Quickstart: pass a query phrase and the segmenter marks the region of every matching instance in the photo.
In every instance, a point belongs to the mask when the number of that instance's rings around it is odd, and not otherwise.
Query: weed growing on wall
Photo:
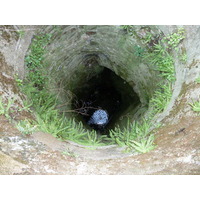
[[[16,82],[19,87],[23,85],[23,80],[20,79],[18,74],[15,74],[14,77]]]
[[[162,39],[162,43],[163,42],[167,44],[167,48],[174,49],[177,51],[178,51],[178,46],[181,40],[182,41],[185,37],[185,32],[184,28],[180,28],[176,31],[178,32],[173,33],[169,35],[168,35]]]
[[[196,78],[195,82],[199,84],[200,82],[200,77]]]
[[[16,33],[18,34],[21,39],[25,34],[25,31],[23,30],[18,30]]]
[[[172,86],[175,80],[175,75],[174,58],[171,52],[174,50],[177,51],[179,50],[178,46],[180,43],[185,37],[185,31],[183,28],[179,28],[176,32],[168,35],[164,37],[165,36],[154,36],[151,32],[149,28],[147,33],[146,31],[144,38],[140,38],[143,44],[147,46],[147,47],[142,56],[144,62],[151,66],[153,70],[158,71],[162,81],[157,85],[157,89],[154,93],[151,99],[150,98],[149,106],[152,107],[153,113],[154,114],[161,112],[166,108],[172,95]],[[185,63],[187,58],[187,57],[186,53],[180,55],[180,60]],[[128,27],[125,27],[128,33],[132,30],[131,26],[126,26]],[[137,34],[134,31],[133,34]]]
[[[167,106],[171,98],[172,94],[172,87],[174,83],[175,79],[175,74],[174,59],[171,53],[174,50],[178,52],[179,48],[178,47],[179,43],[185,38],[185,31],[183,28],[179,28],[176,32],[161,38],[159,37],[155,37],[151,32],[149,28],[144,37],[140,39],[143,44],[146,48],[145,50],[138,46],[135,48],[135,55],[142,58],[144,62],[151,66],[156,71],[158,71],[162,81],[157,85],[157,89],[154,93],[149,102],[149,107],[152,108],[147,121],[143,120],[142,122],[138,122],[128,123],[127,127],[123,131],[118,128],[114,130],[110,131],[111,138],[117,143],[122,146],[126,145],[128,148],[133,149],[142,153],[145,153],[155,148],[154,143],[154,137],[152,133],[150,133],[151,121],[155,114],[162,112]],[[126,25],[121,27],[130,35],[138,37],[134,30],[134,26]],[[186,62],[186,54],[183,54],[181,58],[181,62]],[[197,110],[199,105],[196,104],[192,106]]]
[[[126,31],[129,35],[134,35],[134,30],[135,32],[134,26],[130,25],[122,25],[122,27],[121,25],[122,29]]]
[[[35,132],[37,127],[36,125],[34,126],[30,121],[26,120],[23,120],[19,122],[16,124],[17,129],[22,133],[22,134],[27,135],[31,134]]]
[[[166,83],[161,84],[160,82],[159,87],[155,92],[153,98],[152,97],[149,103],[152,108],[153,106],[153,113],[151,114],[155,114],[163,111],[166,107],[170,101],[172,94],[172,85],[171,83],[167,81]]]
[[[189,104],[192,108],[193,111],[198,113],[199,115],[200,109],[200,101],[197,101]]]
[[[194,101],[191,103],[188,104],[191,106],[191,107],[193,111],[198,113],[199,116],[200,112],[200,100],[198,101]],[[197,77],[195,80],[196,84],[200,84],[200,77]]]
[[[133,149],[141,153],[146,153],[155,148],[154,141],[154,137],[150,132],[149,130],[151,126],[151,123],[148,121],[144,119],[143,120],[142,122],[138,122],[134,121],[131,123],[128,121],[127,127],[123,128],[125,129],[119,129],[121,128],[117,127],[113,130],[110,131],[110,135],[112,140],[113,140],[120,146],[125,146],[127,147],[127,151],[131,151]]]
[[[187,61],[187,55],[188,54],[184,53],[180,55],[179,54],[179,58],[182,63],[186,63]]]
[[[185,32],[183,28],[179,28],[177,32],[166,36],[159,41],[153,46],[151,52],[147,54],[144,58],[144,60],[152,65],[154,70],[158,71],[159,72],[161,77],[162,77],[162,82],[158,83],[158,88],[155,92],[149,103],[149,106],[153,107],[153,114],[155,114],[164,110],[168,104],[171,98],[172,94],[172,85],[174,84],[175,78],[175,74],[174,59],[172,55],[171,54],[171,50],[178,50],[178,46],[181,41],[185,38]]]
[[[142,58],[145,50],[139,46],[137,45],[136,45],[132,48],[134,48],[134,55],[138,57],[141,57]]]
[[[12,110],[12,107],[14,103],[15,99],[13,99],[9,98],[7,103],[3,102],[3,100],[1,96],[0,99],[0,115],[4,115],[6,118],[10,120],[10,115],[13,111],[14,113],[14,110]]]
[[[45,48],[48,44],[49,43],[51,38],[51,34],[40,34],[42,35],[37,35],[32,39],[32,43],[30,47],[30,53],[26,56],[25,61],[26,65],[28,69],[28,74],[27,78],[29,82],[34,83],[34,87],[38,88],[36,89],[42,90],[44,87],[46,79],[45,72],[45,68],[43,63],[45,51],[46,51]]]

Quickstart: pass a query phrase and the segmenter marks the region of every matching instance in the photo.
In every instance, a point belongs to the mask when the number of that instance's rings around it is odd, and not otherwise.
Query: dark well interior
[[[130,85],[124,80],[118,76],[111,70],[105,67],[104,66],[102,72],[95,76],[90,79],[89,81],[82,85],[82,87],[75,93],[75,97],[72,102],[72,107],[77,113],[77,118],[82,121],[85,126],[90,129],[91,128],[96,130],[104,134],[108,133],[108,130],[114,128],[117,120],[119,120],[120,116],[123,115],[126,110],[131,106],[136,107],[140,102],[139,98]],[[97,109],[101,109],[106,110],[109,116],[109,121],[105,128],[101,129],[97,127],[93,126],[89,127],[87,123],[91,116]]]

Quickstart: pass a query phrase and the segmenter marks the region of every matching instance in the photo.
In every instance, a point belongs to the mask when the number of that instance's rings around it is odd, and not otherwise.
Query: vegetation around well
[[[150,129],[152,125],[151,122],[153,118],[156,114],[164,111],[169,103],[172,96],[173,89],[173,85],[175,81],[175,75],[174,58],[171,52],[176,51],[180,54],[178,46],[185,37],[185,31],[183,28],[179,28],[176,32],[169,35],[165,36],[156,35],[152,34],[149,28],[145,35],[143,38],[139,38],[143,45],[142,46],[133,47],[135,55],[141,58],[143,62],[150,66],[154,70],[158,72],[161,79],[157,86],[157,88],[152,96],[149,101],[149,108],[151,108],[147,119],[144,119],[139,122],[135,121],[131,123],[129,122],[124,130],[117,129],[110,131],[111,137],[120,145],[124,145],[128,146],[128,149],[134,149],[142,153],[146,153],[155,148],[154,141],[154,136]],[[138,36],[134,29],[134,26],[129,25],[121,26],[130,36],[138,38]],[[186,54],[181,55],[181,61],[186,63]]]
[[[60,103],[56,96],[50,93],[47,88],[48,82],[49,81],[48,76],[44,62],[43,62],[46,51],[45,47],[46,47],[51,40],[51,34],[39,34],[34,37],[28,53],[25,59],[25,61],[27,68],[27,75],[26,79],[22,83],[18,80],[20,86],[22,91],[27,95],[28,99],[28,103],[34,111],[35,115],[35,119],[32,123],[21,122],[17,124],[17,128],[24,134],[28,134],[32,133],[36,129],[45,132],[52,134],[55,137],[59,138],[63,140],[70,140],[84,145],[95,146],[101,145],[105,145],[102,141],[107,139],[103,136],[100,136],[94,131],[85,130],[81,122],[77,122],[73,119],[68,119],[65,115],[60,113],[56,108]]]
[[[199,115],[200,111],[200,101],[195,101],[192,103],[190,103],[190,107],[191,106],[193,111],[198,113]]]
[[[86,130],[82,123],[78,122],[73,119],[66,118],[64,114],[60,113],[57,107],[60,103],[58,99],[48,91],[47,86],[49,82],[48,76],[44,61],[44,57],[46,52],[46,47],[51,41],[52,34],[39,34],[34,37],[25,61],[27,68],[27,76],[23,83],[18,80],[19,85],[22,91],[27,95],[28,99],[27,105],[30,105],[35,114],[35,121],[28,124],[21,122],[16,126],[25,134],[29,134],[37,129],[51,134],[56,137],[65,140],[70,140],[85,145],[93,146],[112,144],[116,144],[127,147],[127,151],[137,151],[141,153],[145,153],[155,148],[153,132],[150,131],[152,117],[161,112],[167,107],[172,95],[172,90],[175,79],[174,59],[172,55],[173,51],[179,51],[178,44],[184,39],[185,35],[184,29],[180,28],[177,32],[155,40],[155,36],[150,32],[147,33],[145,38],[141,38],[142,46],[133,47],[134,51],[134,55],[140,57],[144,63],[148,63],[159,75],[161,78],[156,90],[149,101],[149,106],[151,109],[148,119],[144,119],[137,121],[128,122],[127,126],[123,129],[117,127],[113,130],[110,130],[110,137],[99,135],[94,131]],[[133,26],[122,26],[132,37],[136,37]],[[153,44],[152,41],[156,41]]]

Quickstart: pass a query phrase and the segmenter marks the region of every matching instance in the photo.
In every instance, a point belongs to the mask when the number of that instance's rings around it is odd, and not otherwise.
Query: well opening
[[[52,94],[56,100],[55,107],[58,113],[65,117],[61,128],[55,131],[55,135],[65,140],[70,140],[85,143],[90,140],[90,144],[98,145],[100,140],[95,136],[96,132],[100,133],[100,137],[105,135],[110,136],[111,142],[122,146],[126,146],[128,142],[149,140],[150,148],[154,138],[150,136],[150,130],[154,129],[155,125],[154,121],[159,117],[159,113],[163,111],[171,99],[173,82],[175,73],[174,72],[173,56],[169,56],[170,50],[166,48],[165,43],[161,44],[162,52],[158,55],[156,47],[159,47],[158,38],[162,39],[163,35],[157,27],[152,27],[144,30],[144,28],[139,26],[131,27],[136,31],[132,35],[118,26],[60,26],[56,27],[50,26],[46,26],[41,38],[46,37],[51,39],[41,47],[46,49],[42,62],[45,66],[40,72],[43,77],[47,78],[44,85],[45,93]],[[170,71],[166,72],[159,68],[161,66],[165,68],[166,61],[168,62]],[[140,36],[141,32],[147,35],[151,35],[150,39]],[[158,68],[154,63],[154,59],[159,64]],[[45,103],[51,96],[46,99],[42,99]],[[101,110],[96,117],[95,112]],[[99,117],[99,121],[93,122]],[[59,122],[63,120],[55,119]],[[104,119],[104,122],[100,121]]]
[[[64,114],[67,120],[75,119],[75,121],[81,129],[73,129],[78,135],[85,130],[91,132],[86,135],[93,135],[94,129],[100,136],[105,135],[110,137],[115,144],[115,138],[125,138],[130,136],[122,136],[129,132],[133,132],[137,129],[131,128],[129,122],[132,124],[136,123],[140,125],[148,117],[149,103],[162,78],[158,76],[159,72],[153,69],[142,57],[141,52],[148,52],[145,45],[139,46],[140,42],[137,37],[133,38],[120,28],[116,26],[67,26],[58,28],[50,27],[45,28],[45,34],[52,36],[50,41],[46,47],[47,52],[44,56],[44,62],[47,67],[46,73],[48,77],[47,90],[55,96],[58,101],[58,111]],[[70,127],[68,132],[59,133],[59,136],[65,139],[70,139]],[[88,34],[91,30],[95,30],[95,34]],[[132,136],[131,140],[136,139],[137,134]],[[111,131],[116,131],[115,136],[111,135]],[[95,115],[96,111],[99,114]],[[74,127],[77,125],[71,125]]]

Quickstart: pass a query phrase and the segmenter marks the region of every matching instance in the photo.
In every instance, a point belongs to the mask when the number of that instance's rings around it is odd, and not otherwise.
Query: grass
[[[18,30],[17,33],[21,39],[25,34],[25,31],[23,30]]]
[[[0,115],[4,115],[8,120],[11,120],[12,119],[11,114],[12,113],[20,112],[24,110],[29,111],[30,111],[30,105],[26,105],[22,108],[16,107],[18,108],[14,107],[14,105],[15,99],[9,98],[8,99],[6,104],[2,99],[2,97],[0,97]]]
[[[9,98],[7,103],[3,102],[2,97],[0,97],[0,115],[4,115],[7,119],[10,119],[10,113],[14,111],[10,108],[13,106],[15,99],[13,99]]]
[[[187,55],[188,54],[184,53],[179,56],[180,60],[182,63],[186,63],[187,61]]]
[[[199,84],[200,82],[200,77],[196,78],[195,82]]]
[[[189,105],[193,108],[191,109],[195,112],[200,112],[200,101],[195,101],[197,102],[189,103]]]
[[[177,50],[179,44],[185,37],[185,31],[183,28],[179,28],[176,32],[168,35],[164,37],[157,36],[152,34],[149,28],[144,37],[139,39],[142,41],[143,45],[147,47],[146,50],[139,46],[135,50],[134,54],[142,57],[144,63],[150,64],[153,70],[157,71],[159,76],[161,77],[161,82],[157,83],[157,88],[154,93],[150,99],[149,104],[155,114],[163,111],[167,106],[171,98],[172,94],[172,86],[175,80],[175,74],[174,59],[171,53],[172,50],[175,49]],[[126,32],[132,36],[134,35],[138,36],[134,30],[134,26],[128,25],[121,26]],[[186,52],[181,58],[182,61],[186,62],[187,56],[186,58]],[[156,41],[155,38],[161,38]]]
[[[34,37],[28,54],[25,59],[26,64],[29,72],[27,77],[23,84],[16,78],[17,83],[22,84],[21,89],[27,96],[28,100],[27,105],[31,105],[34,111],[36,120],[33,122],[32,126],[37,128],[38,130],[52,134],[55,137],[59,138],[63,140],[69,140],[85,145],[92,146],[107,145],[102,141],[107,139],[103,136],[100,136],[94,131],[85,130],[81,122],[78,123],[73,119],[66,118],[66,116],[60,113],[56,106],[60,103],[56,97],[50,93],[46,87],[49,83],[48,76],[45,70],[44,56],[46,52],[45,48],[51,40],[51,34],[41,34]],[[24,124],[19,124],[18,128],[22,130],[25,134],[32,131],[31,124],[27,124],[27,128]]]
[[[154,149],[155,149],[156,146],[154,144],[154,135],[149,135],[149,137],[141,139],[139,142],[135,141],[134,140],[129,143],[129,146],[136,150],[137,151],[141,153],[146,153]]]
[[[126,31],[129,35],[134,35],[134,27],[131,25],[122,25],[121,28]]]
[[[178,51],[178,46],[185,37],[185,31],[183,28],[179,28],[176,32],[166,36],[155,43],[155,37],[150,33],[152,32],[147,32],[144,38],[140,39],[147,48],[147,50],[142,50],[142,48],[138,46],[134,54],[142,58],[144,62],[151,65],[154,70],[158,72],[161,79],[157,86],[157,88],[152,96],[149,101],[149,107],[152,109],[148,117],[148,121],[144,120],[140,123],[138,122],[128,123],[127,127],[122,130],[118,128],[110,131],[111,138],[118,144],[121,146],[127,146],[131,150],[135,150],[141,153],[146,153],[150,151],[155,148],[154,141],[154,135],[149,131],[151,126],[150,122],[156,114],[164,111],[169,103],[172,96],[172,86],[175,80],[175,74],[174,59],[170,52],[173,50]],[[126,32],[132,36],[136,34],[133,26],[127,25],[122,27]],[[200,109],[200,103],[198,104],[196,103],[192,108],[196,110]],[[187,57],[185,53],[181,58],[181,62],[186,62]]]
[[[141,153],[146,153],[155,148],[154,142],[154,137],[150,132],[151,123],[148,121],[144,119],[140,123],[135,121],[131,123],[128,121],[127,125],[128,126],[123,129],[119,129],[121,128],[117,127],[113,130],[110,131],[110,133],[111,139],[121,147],[126,146],[128,151],[136,150],[137,151]]]
[[[149,106],[153,108],[153,114],[154,114],[164,111],[170,101],[170,100],[172,96],[172,88],[171,88],[172,86],[170,82],[168,82],[164,84],[159,84],[159,88],[155,91],[153,97],[150,99]]]
[[[184,28],[179,28],[177,31],[177,32],[170,34],[163,38],[163,42],[166,42],[167,43],[167,47],[171,49],[175,49],[176,51],[178,50],[178,46],[181,41],[185,38],[185,32]]]
[[[160,40],[152,47],[151,51],[146,53],[146,55],[144,55],[144,61],[151,64],[152,65],[154,70],[159,72],[159,74],[162,78],[162,80],[158,85],[158,86],[149,102],[150,107],[153,107],[154,113],[158,113],[164,111],[164,110],[167,106],[171,98],[172,94],[172,86],[175,80],[175,74],[174,59],[172,55],[171,54],[171,50],[173,49],[177,50],[179,44],[185,37],[185,32],[183,28],[179,28],[175,33],[168,35],[161,40]],[[183,56],[183,59],[185,63],[186,61],[186,56]]]
[[[17,129],[22,133],[22,134],[27,135],[31,134],[36,131],[37,126],[34,126],[31,122],[27,120],[24,120],[19,122],[16,124]]]
[[[30,52],[25,58],[25,62],[29,73],[27,79],[28,77],[29,82],[35,83],[34,84],[34,86],[41,90],[42,89],[44,88],[45,83],[47,76],[46,78],[45,69],[45,65],[43,64],[44,56],[46,52],[46,51],[45,47],[49,44],[52,35],[50,34],[39,34],[41,35],[36,35],[32,41],[32,43],[30,47]]]
[[[19,76],[20,75],[16,74],[14,76],[16,82],[19,87],[21,87],[23,84],[23,80],[19,78]]]
[[[144,49],[137,45],[136,45],[132,48],[134,48],[134,55],[138,57],[143,57],[143,55],[145,51]]]
[[[169,82],[173,82],[175,79],[175,71],[173,58],[168,52],[165,46],[160,41],[159,43],[154,45],[153,50],[152,52],[146,52],[146,54],[144,56],[144,60],[146,63],[150,63],[153,67],[154,70],[160,72],[160,76],[164,79],[168,80]]]
[[[79,155],[75,153],[69,149],[67,149],[67,150],[62,152],[63,155],[66,155],[72,157],[77,158]]]
[[[24,93],[29,97],[29,104],[31,104],[35,113],[36,120],[34,124],[40,131],[46,132],[51,134],[55,137],[60,138],[64,140],[69,140],[85,145],[95,145],[93,146],[106,145],[102,142],[103,138],[104,137],[97,136],[97,133],[95,131],[91,131],[85,130],[82,123],[81,122],[77,123],[74,119],[69,119],[65,117],[65,115],[60,113],[58,109],[56,109],[56,105],[58,104],[57,98],[48,92],[49,91],[43,90],[38,90],[37,88],[33,87],[33,84],[26,84],[23,88]]]

